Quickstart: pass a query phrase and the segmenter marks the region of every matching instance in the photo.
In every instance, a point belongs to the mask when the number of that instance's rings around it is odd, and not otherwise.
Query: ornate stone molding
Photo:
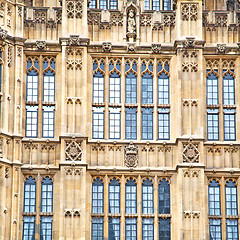
[[[184,213],[183,213],[185,218],[192,218],[190,217],[195,218],[199,218],[200,216],[200,211],[184,211]]]
[[[191,140],[187,141],[189,142],[184,142],[182,143],[183,145],[182,158],[183,156],[183,162],[193,163],[194,162],[199,162],[199,159],[200,153],[198,149],[198,144],[200,143],[194,142]]]
[[[47,45],[46,41],[36,41],[36,45],[37,49],[41,50],[45,50]]]
[[[81,215],[81,210],[79,209],[65,209],[64,212],[65,217],[80,217]]]
[[[68,70],[73,70],[73,69],[77,70],[81,70],[82,68],[82,60],[68,60],[67,59],[66,64]]]
[[[196,21],[198,17],[198,3],[181,3],[181,19],[187,21]]]
[[[183,171],[184,178],[185,177],[199,177],[200,171],[198,170],[192,170],[194,171],[190,170],[187,170]]]
[[[36,143],[32,143],[32,141],[29,141],[29,143],[25,143],[23,144],[25,149],[38,149],[38,144]]]
[[[3,29],[0,27],[0,40],[5,40],[7,36],[7,31]]]
[[[5,167],[5,178],[8,178],[9,177],[10,171],[9,172],[10,168],[9,167]]]
[[[185,106],[190,106],[188,105],[194,106],[198,106],[198,99],[182,99],[182,105]]]
[[[195,46],[195,37],[186,37],[186,39],[187,40],[183,41],[183,44],[184,48],[194,48]]]
[[[69,18],[80,18],[80,19],[82,18],[83,6],[83,2],[78,0],[78,1],[67,0],[66,2],[67,16]]]
[[[103,52],[111,52],[112,48],[112,46],[111,42],[103,42],[102,44],[102,48]]]
[[[130,168],[136,167],[138,164],[138,149],[131,141],[128,147],[127,145],[125,148],[125,165]]]
[[[7,62],[7,66],[10,67],[12,66],[12,62],[13,48],[14,47],[10,46],[8,48]]]
[[[146,26],[144,27],[151,26],[152,20],[152,15],[150,14],[141,14],[140,17],[140,26]]]
[[[129,53],[134,52],[135,52],[135,44],[133,43],[128,43],[127,48],[128,52],[131,52]]]
[[[81,39],[79,35],[70,35],[70,40],[69,38],[68,45],[71,46],[77,46],[81,45]]]
[[[220,54],[224,54],[226,51],[226,44],[217,44],[216,52]]]
[[[77,140],[73,140],[71,141],[65,141],[65,147],[66,145],[65,152],[65,160],[68,161],[82,161],[82,154],[81,141]]]
[[[175,25],[175,20],[176,16],[174,12],[172,13],[163,13],[163,23],[164,27],[174,27]]]
[[[67,104],[81,104],[82,102],[82,98],[80,97],[66,97],[66,100]]]
[[[81,168],[77,168],[73,167],[74,168],[65,168],[64,171],[65,169],[65,174],[68,175],[81,175],[82,173],[82,169]]]
[[[198,64],[193,62],[184,62],[186,63],[182,63],[182,71],[185,72],[197,72],[198,70]]]

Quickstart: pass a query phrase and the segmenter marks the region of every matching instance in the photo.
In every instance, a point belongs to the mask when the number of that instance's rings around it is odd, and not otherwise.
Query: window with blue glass
[[[152,10],[159,11],[160,9],[160,1],[158,0],[152,0]]]
[[[142,64],[142,87],[141,91],[142,95],[142,104],[152,104],[153,102],[153,66],[152,62],[145,62],[145,60]]]
[[[207,134],[208,140],[219,140],[219,110],[217,109],[207,109]]]
[[[110,216],[109,221],[108,232],[109,230],[108,239],[111,240],[120,240],[120,218],[118,217],[111,217]]]
[[[166,69],[169,71],[169,66],[167,62],[165,64],[159,61],[158,66],[158,100],[158,104],[169,104],[169,98],[170,100],[169,93],[169,72],[167,72]],[[161,66],[164,64],[164,68]]]
[[[170,184],[168,180],[164,178],[159,182],[158,189],[158,201],[159,207],[158,205],[159,210],[159,214],[170,214]]]
[[[104,75],[105,69],[105,65],[103,61],[97,62],[98,61],[94,61],[93,66],[93,103],[103,103],[105,102],[104,95],[104,89],[105,85],[104,81],[105,81]]]
[[[223,104],[226,105],[234,105],[235,103],[235,89],[234,78],[234,74],[233,70],[231,71],[223,70]]]
[[[226,210],[226,215],[238,215],[237,206],[237,188],[236,183],[231,180],[230,180],[226,182],[225,188],[225,192]]]
[[[97,0],[91,0],[89,4],[89,8],[94,9],[98,8],[97,7]]]
[[[228,141],[229,140],[235,140],[236,138],[235,120],[235,109],[225,109],[223,110],[224,116],[224,140]]]
[[[171,10],[171,0],[163,0],[163,10]]]
[[[150,10],[150,0],[144,0],[144,10]]]
[[[109,9],[116,10],[118,9],[118,1],[116,0],[110,0],[109,5]]]
[[[164,240],[170,240],[171,238],[170,220],[169,218],[165,219],[161,218],[159,220],[159,239]]]
[[[53,183],[51,178],[47,177],[42,180],[41,189],[41,212],[53,212]]]
[[[125,187],[125,212],[129,214],[136,214],[137,212],[137,186],[136,181],[132,178],[131,178],[127,180]]]
[[[55,62],[53,58],[51,59],[45,58],[43,64],[43,70],[44,74],[43,77],[43,101],[46,102],[54,102],[55,100]]]
[[[154,227],[153,218],[143,218],[142,221],[142,240],[154,240]]]
[[[152,140],[153,138],[153,108],[142,108],[142,139],[145,140]]]
[[[111,75],[109,79],[109,103],[120,103],[121,101],[121,91],[120,76],[115,72],[112,74]]]
[[[109,108],[109,138],[112,139],[120,139],[121,125],[121,112],[120,114],[121,109],[119,108]]]
[[[137,62],[135,61],[129,62],[131,61],[127,61],[125,65],[125,71],[126,75],[125,80],[125,102],[128,103],[137,103]]]
[[[110,181],[109,186],[109,213],[120,213],[120,181],[115,178],[114,178]]]
[[[92,187],[92,213],[103,213],[104,209],[104,187],[103,182],[98,176],[97,178],[93,180]]]
[[[36,210],[36,180],[32,177],[31,176],[25,180],[24,187],[24,212],[35,212]]]
[[[103,240],[103,233],[104,235],[103,226],[103,218],[101,217],[92,217],[92,240]]]
[[[239,237],[238,228],[238,220],[236,219],[227,219],[226,222],[226,226],[227,238],[225,239],[230,240],[237,240],[239,239],[238,235]]]
[[[215,179],[211,180],[208,187],[208,191],[209,211],[209,215],[219,215],[221,214],[220,207],[220,188],[219,181],[218,183]]]
[[[218,71],[216,70],[213,72],[209,70],[207,70],[207,105],[217,105],[218,103],[218,78],[217,73]]]
[[[99,8],[102,9],[106,10],[108,8],[107,4],[107,0],[99,0]]]
[[[153,181],[148,178],[144,180],[142,184],[142,213],[145,214],[153,214],[154,210],[153,197]]]
[[[29,58],[27,61],[27,88],[26,101],[38,101],[38,92],[39,70],[39,62],[37,58]]]
[[[221,231],[221,219],[209,219],[209,229],[210,239],[215,240],[220,240],[222,239],[221,234],[222,236]]]
[[[38,129],[38,106],[26,106],[26,134],[25,132],[26,137],[30,137],[35,138],[37,137]]]
[[[125,239],[128,240],[137,240],[137,218],[126,218],[125,221]]]
[[[43,133],[42,134],[43,138],[53,138],[54,136],[54,125],[55,117],[54,106],[43,106],[43,124],[42,122],[43,130],[42,128]]]
[[[102,107],[93,107],[92,122],[93,122],[92,127],[92,134],[94,139],[103,139],[104,137],[104,108]]]
[[[125,108],[125,138],[128,139],[137,139],[137,108]]]
[[[170,128],[169,111],[171,109],[167,108],[159,108],[158,111],[158,139],[168,140],[170,137]]]
[[[40,226],[40,239],[43,240],[52,240],[52,219],[53,221],[52,217],[41,216],[40,221],[41,221]]]
[[[23,219],[23,240],[31,240],[35,239],[35,216],[31,216],[31,217],[24,216]]]

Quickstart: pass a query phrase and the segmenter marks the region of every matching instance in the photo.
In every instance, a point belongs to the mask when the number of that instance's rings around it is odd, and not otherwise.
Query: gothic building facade
[[[239,240],[240,182],[240,94],[240,13],[238,0],[19,0],[0,0],[0,198],[0,240],[63,240],[68,239],[85,240],[170,240],[222,240]]]

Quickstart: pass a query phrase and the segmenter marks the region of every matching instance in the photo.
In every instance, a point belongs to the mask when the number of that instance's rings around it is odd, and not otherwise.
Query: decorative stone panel
[[[194,162],[199,162],[199,159],[200,153],[198,149],[198,144],[200,143],[192,142],[192,140],[191,140],[188,142],[183,143],[183,150],[182,152],[183,162],[193,163]]]
[[[138,165],[138,149],[131,141],[129,145],[130,146],[125,147],[125,165],[130,168],[135,167]]]
[[[80,161],[82,160],[82,156],[81,141],[73,140],[71,141],[65,141],[66,145],[65,152],[65,160],[68,161]]]
[[[190,21],[195,21],[197,20],[198,10],[198,4],[196,3],[182,3],[181,6],[181,16],[182,20],[186,20],[187,21],[192,20]]]

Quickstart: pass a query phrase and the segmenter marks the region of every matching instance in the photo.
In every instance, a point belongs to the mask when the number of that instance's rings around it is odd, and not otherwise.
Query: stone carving
[[[222,54],[226,52],[226,44],[217,44],[217,53],[218,53]]]
[[[190,21],[195,21],[197,20],[198,10],[198,4],[196,3],[182,3],[181,6],[181,16],[182,20],[186,20],[187,21],[192,20]]]
[[[80,217],[81,215],[81,210],[79,209],[65,209],[64,212],[65,217]]]
[[[136,167],[138,164],[138,148],[136,146],[135,147],[131,141],[129,145],[130,146],[125,147],[125,165],[130,168]]]
[[[187,218],[191,218],[191,211],[184,211],[184,217]]]
[[[161,44],[152,44],[152,52],[155,53],[160,53],[161,49]]]
[[[11,5],[8,4],[7,7],[7,15],[10,16],[12,15],[12,9]]]
[[[231,146],[229,147],[225,147],[224,150],[226,152],[233,153],[237,153],[238,151],[238,147]]]
[[[22,56],[22,51],[21,47],[17,47],[17,56],[20,57]]]
[[[186,39],[183,43],[184,48],[194,48],[195,46],[195,37],[186,37]]]
[[[135,52],[135,44],[133,43],[128,43],[127,48],[129,53],[130,52]]]
[[[82,156],[81,141],[74,140],[72,141],[66,141],[65,156],[65,160],[68,161],[80,161],[82,160]]]
[[[111,14],[110,17],[111,21],[110,21],[112,26],[122,26],[123,24],[123,14],[121,13],[109,13]]]
[[[227,23],[228,15],[226,14],[219,14],[221,13],[215,15],[216,21],[216,26],[219,27],[227,27]]]
[[[200,211],[192,211],[192,217],[195,218],[199,218],[200,216]]]
[[[140,26],[146,26],[144,27],[148,26],[151,26],[152,18],[151,14],[141,14],[140,19]]]
[[[101,21],[101,17],[100,13],[88,12],[88,16],[87,14],[88,20],[87,18],[88,22],[88,25],[99,25]]]
[[[82,102],[82,98],[80,97],[66,97],[66,100],[67,104],[81,104]]]
[[[12,66],[12,53],[13,49],[10,45],[8,48],[7,64],[7,66],[10,67]]]
[[[102,44],[102,48],[103,52],[111,52],[112,48],[112,46],[111,42],[103,42]]]
[[[184,217],[187,218],[191,218],[191,217],[195,218],[199,218],[200,216],[200,211],[184,211]]]
[[[79,46],[81,44],[81,40],[79,35],[70,35],[70,39],[69,40],[68,45],[73,46]]]
[[[135,17],[135,13],[133,9],[130,9],[128,13],[127,26],[127,32],[130,33],[135,33],[136,31],[136,24]]]
[[[74,1],[68,0],[67,3],[67,17],[70,18],[82,18],[82,14],[83,10],[82,1]]]
[[[175,13],[166,13],[168,14],[163,14],[163,25],[166,27],[174,27],[175,25],[175,17],[176,17]]]
[[[21,17],[22,17],[22,7],[20,6],[18,6],[18,16]]]
[[[25,149],[38,149],[38,144],[36,143],[37,144],[33,143],[31,142],[33,141],[29,141],[29,143],[25,143],[24,146]]]
[[[81,70],[82,68],[82,60],[67,60],[66,63],[67,69],[69,69],[73,70],[75,68],[77,70]]]
[[[65,174],[68,175],[81,175],[82,171],[82,169],[80,168],[65,168]]]
[[[46,41],[36,41],[36,45],[37,49],[42,50],[44,50],[46,47]]]
[[[0,40],[5,40],[7,36],[7,31],[3,29],[0,27]]]
[[[186,143],[187,142],[183,143],[183,149],[182,154],[183,158],[183,162],[193,163],[194,162],[199,162],[199,157],[200,153],[198,149],[198,144],[200,143],[192,142],[192,140],[190,140],[190,141]]]
[[[182,63],[182,71],[185,72],[197,72],[198,70],[198,64],[193,62],[184,62],[186,63]]]
[[[184,177],[199,177],[199,175],[200,171],[198,170],[193,171],[187,170],[185,171],[183,171]]]
[[[10,173],[9,171],[9,167],[5,167],[5,178],[8,178]]]

